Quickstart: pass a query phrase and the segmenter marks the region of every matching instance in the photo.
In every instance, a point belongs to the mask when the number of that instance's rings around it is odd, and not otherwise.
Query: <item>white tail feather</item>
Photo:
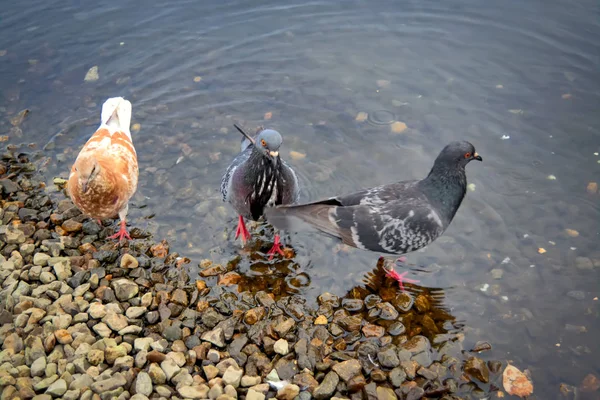
[[[101,127],[106,127],[111,133],[118,131],[126,133],[131,139],[130,128],[132,113],[132,106],[130,102],[122,97],[114,97],[105,101],[102,107],[101,118]]]

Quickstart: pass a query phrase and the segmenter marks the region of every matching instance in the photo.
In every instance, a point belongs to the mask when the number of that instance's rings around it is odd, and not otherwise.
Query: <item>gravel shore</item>
[[[193,267],[184,256],[170,251],[167,241],[154,242],[139,229],[132,229],[133,242],[121,246],[105,238],[114,232],[114,221],[104,221],[105,227],[82,215],[67,197],[54,203],[45,189],[46,185],[26,156],[4,153],[0,162],[0,189],[2,196],[0,215],[0,342],[0,400],[9,399],[220,399],[344,399],[499,398],[504,362],[478,358],[492,346],[482,341],[473,349],[463,349],[464,333],[449,333],[446,324],[453,317],[436,305],[435,297],[426,291],[414,294],[402,293],[394,282],[384,280],[382,271],[376,270],[372,279],[378,284],[353,289],[343,298],[326,293],[318,297],[318,308],[310,308],[301,296],[276,297],[266,292],[239,291],[237,284],[242,277],[235,271],[235,262],[219,266],[207,260]],[[195,267],[201,279],[192,281],[187,271]]]

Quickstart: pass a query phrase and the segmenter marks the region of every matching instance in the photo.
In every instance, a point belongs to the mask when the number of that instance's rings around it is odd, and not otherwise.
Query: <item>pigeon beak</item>
[[[88,186],[88,182],[86,179],[83,183],[82,181],[82,189],[83,193],[86,193],[87,192],[89,187]]]
[[[476,151],[473,155],[473,159],[480,161],[482,161],[482,158]]]
[[[274,158],[275,158],[279,155],[278,151],[270,151],[269,154]]]

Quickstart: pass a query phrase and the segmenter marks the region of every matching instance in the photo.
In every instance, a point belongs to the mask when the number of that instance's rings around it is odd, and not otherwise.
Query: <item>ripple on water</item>
[[[386,110],[378,110],[368,113],[368,122],[374,125],[388,125],[392,124],[395,120],[395,115],[393,112]]]

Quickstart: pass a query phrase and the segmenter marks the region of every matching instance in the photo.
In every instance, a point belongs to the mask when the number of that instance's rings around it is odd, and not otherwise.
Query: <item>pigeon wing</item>
[[[428,202],[426,196],[415,189],[416,180],[371,188],[347,195],[296,206],[280,206],[266,211],[267,221],[279,229],[291,231],[316,230],[340,239],[347,245],[361,249],[394,254],[401,254],[424,247],[443,232],[444,227],[437,213]]]

